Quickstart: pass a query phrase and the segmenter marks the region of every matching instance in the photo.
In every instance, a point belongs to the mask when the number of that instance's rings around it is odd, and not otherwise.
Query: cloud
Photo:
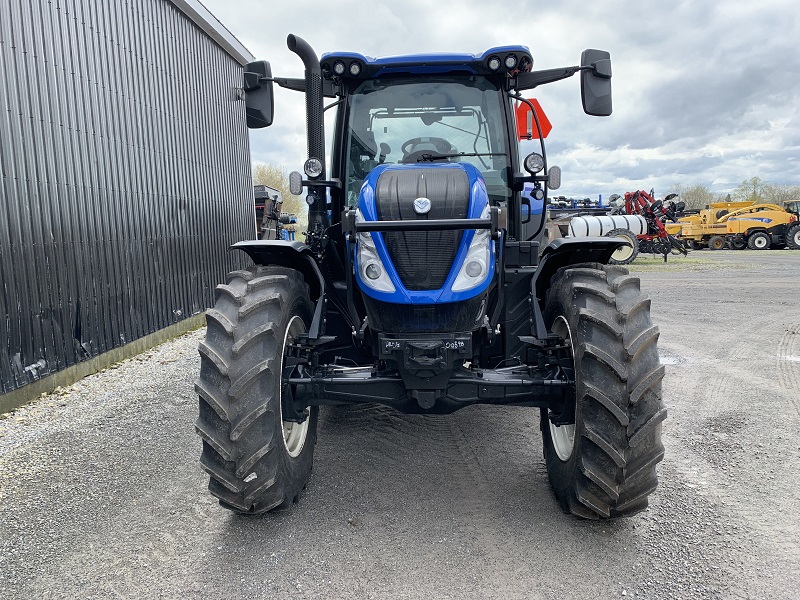
[[[654,187],[665,194],[674,183],[704,184],[721,193],[754,175],[775,184],[800,184],[800,124],[795,103],[800,94],[800,54],[796,49],[800,28],[794,3],[787,0],[763,0],[756,4],[727,0],[687,0],[670,3],[605,0],[589,3],[573,0],[551,3],[528,1],[433,3],[423,0],[325,3],[306,0],[266,3],[260,0],[203,0],[204,4],[258,57],[270,60],[276,75],[302,77],[302,62],[286,48],[286,35],[291,32],[305,38],[317,52],[348,50],[376,56],[429,52],[480,52],[491,46],[523,43],[532,49],[537,70],[577,64],[583,48],[601,48],[611,51],[614,73],[614,114],[607,118],[590,118],[581,111],[578,77],[535,90],[554,127],[548,141],[548,159],[564,168],[562,193],[581,197]],[[253,159],[299,169],[306,153],[304,106],[299,94],[279,88],[276,99],[276,122],[271,128],[250,133]]]

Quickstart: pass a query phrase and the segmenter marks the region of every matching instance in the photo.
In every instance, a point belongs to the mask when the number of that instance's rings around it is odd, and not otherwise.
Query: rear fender
[[[243,251],[258,265],[273,265],[291,268],[300,272],[309,286],[311,299],[315,304],[314,316],[309,331],[309,338],[317,339],[322,332],[322,326],[325,291],[325,283],[312,251],[307,245],[299,241],[273,240],[250,240],[236,243],[229,248]]]
[[[583,238],[563,238],[553,240],[543,251],[538,267],[531,280],[532,294],[537,301],[533,303],[534,317],[532,334],[536,338],[542,340],[547,338],[547,331],[543,318],[543,312],[546,293],[550,286],[551,279],[559,269],[577,264],[588,263],[595,263],[608,264],[611,256],[615,250],[626,243],[621,238],[599,237],[587,237]]]

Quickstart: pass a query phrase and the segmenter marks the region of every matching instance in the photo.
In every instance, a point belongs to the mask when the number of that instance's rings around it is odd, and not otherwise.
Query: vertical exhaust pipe
[[[322,174],[315,179],[326,179],[325,152],[324,141],[325,143],[323,108],[322,76],[319,58],[308,43],[300,37],[290,33],[287,38],[287,45],[290,51],[298,55],[303,62],[305,67],[306,95],[306,109],[308,157],[320,159],[322,166]],[[319,234],[328,227],[328,219],[326,201],[326,195],[321,188],[315,187],[309,189],[314,198],[309,209],[309,234]]]
[[[321,67],[317,55],[306,41],[298,36],[291,34],[287,38],[287,44],[289,49],[300,57],[305,66],[308,156],[317,158],[323,162],[323,171],[321,178],[325,178],[325,162],[322,80]]]

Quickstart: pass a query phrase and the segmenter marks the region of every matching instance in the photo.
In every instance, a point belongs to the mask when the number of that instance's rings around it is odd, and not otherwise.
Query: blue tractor
[[[660,389],[664,371],[657,352],[658,329],[651,323],[649,301],[640,291],[639,279],[608,263],[613,252],[626,241],[616,238],[560,239],[542,247],[547,190],[559,187],[561,170],[547,164],[539,115],[522,91],[579,74],[585,113],[602,117],[611,114],[611,67],[609,53],[586,49],[579,66],[535,71],[531,52],[524,46],[496,47],[479,54],[414,55],[375,59],[348,51],[317,56],[306,41],[289,34],[287,46],[305,62],[304,79],[276,78],[265,60],[246,65],[240,97],[245,100],[248,127],[261,128],[273,123],[273,85],[305,94],[309,154],[303,172],[289,175],[292,194],[307,189],[308,229],[305,241],[261,240],[234,244],[252,258],[254,266],[230,273],[226,284],[216,287],[216,305],[207,312],[207,336],[200,346],[201,370],[196,386],[200,401],[197,430],[203,441],[201,463],[210,476],[209,489],[224,507],[243,513],[259,513],[296,503],[311,474],[319,405],[379,403],[406,413],[446,414],[474,404],[538,407],[547,470],[556,498],[565,512],[592,519],[629,515],[644,509],[657,484],[656,465],[662,459],[661,424],[666,414]],[[335,110],[335,124],[327,169],[323,112]],[[541,139],[541,149],[520,160],[519,139]],[[529,105],[527,126],[514,107]]]

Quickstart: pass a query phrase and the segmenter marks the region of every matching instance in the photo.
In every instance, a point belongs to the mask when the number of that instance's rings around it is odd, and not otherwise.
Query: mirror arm
[[[304,78],[282,78],[274,77],[270,79],[262,78],[262,81],[272,81],[282,88],[289,89],[295,91],[306,92],[306,83]],[[323,79],[322,86],[323,96],[326,97],[332,98],[337,96],[337,87],[332,81]]]
[[[590,65],[576,66],[545,70],[521,74],[517,79],[516,85],[512,85],[512,89],[525,90],[534,88],[544,84],[553,82],[568,78],[581,71],[596,71],[595,62]],[[595,73],[598,77],[609,78],[601,75]]]
[[[540,85],[557,81],[570,77],[579,71],[593,68],[589,67],[573,66],[569,67],[545,70],[521,74],[517,78],[516,85],[512,86],[514,89],[523,90],[532,89]]]
[[[306,88],[305,79],[301,78],[278,78],[276,77],[271,80],[278,85],[283,88],[289,89],[297,91],[305,92]]]

